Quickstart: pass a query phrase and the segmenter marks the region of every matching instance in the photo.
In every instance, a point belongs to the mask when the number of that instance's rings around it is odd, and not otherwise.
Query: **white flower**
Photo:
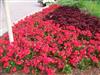
[[[55,0],[43,0],[43,3],[50,2],[55,2]]]

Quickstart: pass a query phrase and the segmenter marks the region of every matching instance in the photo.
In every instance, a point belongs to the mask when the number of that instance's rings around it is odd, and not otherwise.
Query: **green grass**
[[[58,2],[57,3],[61,5],[70,6],[76,6],[82,9],[82,10],[86,10],[87,11],[93,15],[100,17],[100,0],[94,0],[96,1],[90,0],[58,0]]]

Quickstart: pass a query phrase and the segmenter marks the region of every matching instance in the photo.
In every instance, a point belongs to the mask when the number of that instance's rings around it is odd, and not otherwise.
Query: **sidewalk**
[[[9,0],[10,11],[11,19],[12,23],[16,23],[21,19],[22,19],[26,16],[33,14],[36,12],[40,11],[44,8],[43,7],[42,8],[38,2],[37,4],[37,0]],[[0,3],[0,36],[2,36],[6,31],[7,33],[7,26],[5,13],[4,8],[2,3]]]

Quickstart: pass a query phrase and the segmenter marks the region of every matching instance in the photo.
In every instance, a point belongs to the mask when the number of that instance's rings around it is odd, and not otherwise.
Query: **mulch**
[[[100,75],[100,68],[90,68],[90,69],[82,71],[81,71],[78,69],[74,69],[72,73],[70,74],[66,74],[58,73],[55,75]],[[32,75],[32,74],[26,74],[21,72],[18,72],[14,73],[10,74],[12,73],[7,74],[9,73],[0,73],[0,75]],[[33,75],[36,75],[34,73]]]

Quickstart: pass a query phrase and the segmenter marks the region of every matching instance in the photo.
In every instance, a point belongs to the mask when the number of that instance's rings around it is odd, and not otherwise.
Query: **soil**
[[[58,73],[55,75],[100,75],[100,68],[93,68],[83,71],[77,70],[79,69],[74,69],[72,73],[73,74],[66,74]],[[10,74],[4,73],[0,73],[0,75],[32,75],[30,74],[26,74],[19,72],[15,72],[17,73]]]

